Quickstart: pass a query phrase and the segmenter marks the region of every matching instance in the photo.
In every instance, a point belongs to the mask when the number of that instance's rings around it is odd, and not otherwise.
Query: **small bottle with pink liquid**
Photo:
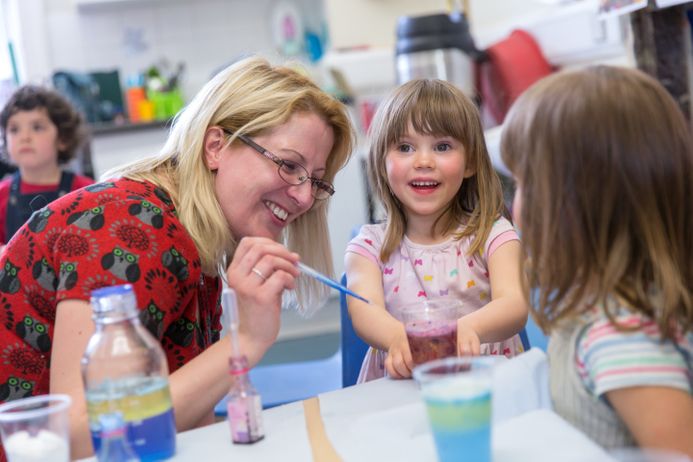
[[[230,321],[230,333],[232,351],[229,360],[229,372],[232,377],[232,384],[228,396],[227,413],[233,442],[237,444],[252,444],[264,438],[261,397],[249,379],[248,373],[250,369],[246,355],[241,354],[238,338],[238,313],[234,289],[226,288],[222,294],[222,302],[224,310],[228,312]]]

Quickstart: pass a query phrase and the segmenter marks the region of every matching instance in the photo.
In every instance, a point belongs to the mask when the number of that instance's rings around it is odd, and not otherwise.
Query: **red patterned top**
[[[0,181],[0,243],[6,243],[8,239],[6,235],[6,223],[7,211],[12,181],[12,176]],[[22,194],[34,194],[58,191],[59,184],[43,185],[37,185],[21,181],[19,192]],[[92,179],[88,177],[75,174],[72,183],[71,191],[73,191],[94,183]]]
[[[91,291],[101,287],[128,283],[132,284],[138,300],[142,322],[163,345],[171,373],[199,354],[220,337],[220,279],[202,276],[199,254],[191,238],[178,219],[170,198],[163,190],[148,182],[120,179],[92,185],[59,198],[37,213],[21,228],[0,257],[0,402],[48,392],[51,347],[57,302],[72,299],[89,301]]]

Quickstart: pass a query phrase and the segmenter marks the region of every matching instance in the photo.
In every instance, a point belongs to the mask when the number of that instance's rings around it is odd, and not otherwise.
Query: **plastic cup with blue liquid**
[[[419,384],[426,407],[431,430],[435,443],[439,461],[443,462],[460,461],[491,462],[491,425],[492,371],[495,358],[485,357],[455,357],[428,362],[414,369],[413,376]]]

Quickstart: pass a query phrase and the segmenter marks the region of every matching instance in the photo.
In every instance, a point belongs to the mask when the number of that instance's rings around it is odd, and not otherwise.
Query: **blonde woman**
[[[9,244],[0,265],[15,268],[15,279],[0,288],[4,302],[12,306],[14,321],[28,316],[46,327],[47,339],[39,344],[18,337],[12,323],[3,318],[0,351],[11,351],[0,365],[0,383],[11,377],[34,384],[30,393],[66,393],[72,396],[71,427],[73,457],[84,457],[92,452],[79,362],[93,328],[89,303],[90,291],[103,286],[132,283],[141,308],[151,309],[157,316],[142,316],[143,323],[162,342],[171,371],[170,384],[178,431],[210,423],[214,406],[228,390],[228,339],[219,340],[221,276],[237,291],[241,321],[241,347],[254,365],[277,337],[282,295],[288,289],[297,289],[299,303],[316,304],[323,295],[321,287],[298,278],[296,263],[301,260],[329,274],[332,270],[326,220],[328,199],[334,192],[331,182],[348,160],[354,139],[346,108],[297,71],[272,65],[260,58],[249,58],[228,67],[207,83],[176,119],[167,142],[158,156],[139,161],[108,174],[108,180],[64,196],[33,216]],[[193,325],[194,335],[179,335],[175,327],[181,323]],[[74,272],[63,271],[69,262]],[[47,268],[36,267],[41,261]]]

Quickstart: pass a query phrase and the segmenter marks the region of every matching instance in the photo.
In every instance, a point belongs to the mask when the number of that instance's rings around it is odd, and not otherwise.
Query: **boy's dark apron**
[[[61,196],[71,191],[74,174],[63,170],[57,190],[46,192],[27,194],[20,194],[20,176],[19,172],[15,172],[12,176],[9,199],[6,216],[6,231],[5,229],[6,242],[8,242],[19,229],[31,216],[33,212],[40,209]]]

